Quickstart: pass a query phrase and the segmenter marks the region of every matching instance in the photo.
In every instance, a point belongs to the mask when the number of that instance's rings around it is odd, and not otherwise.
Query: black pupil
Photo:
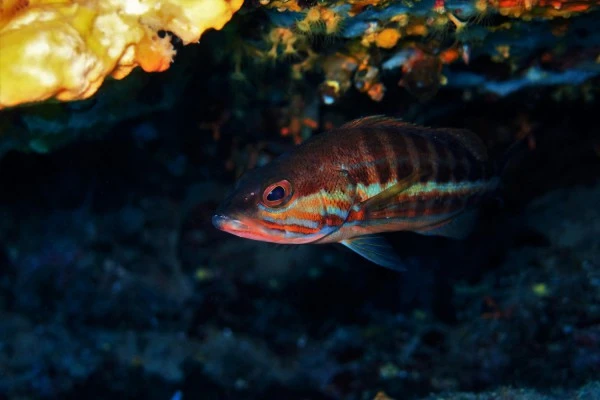
[[[269,194],[267,196],[267,200],[270,201],[277,201],[282,199],[285,195],[285,191],[283,187],[282,186],[278,186],[274,188],[273,188]]]

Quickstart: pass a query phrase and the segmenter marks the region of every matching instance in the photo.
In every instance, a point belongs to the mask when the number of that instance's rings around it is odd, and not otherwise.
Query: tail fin
[[[496,164],[496,171],[503,182],[507,177],[520,163],[528,154],[531,150],[529,146],[529,134],[519,139],[513,143],[505,150],[503,154],[498,160]]]
[[[514,142],[496,159],[495,166],[495,170],[498,177],[498,183],[496,188],[490,196],[503,208],[505,200],[504,191],[506,188],[507,184],[511,179],[511,175],[517,171],[521,163],[531,151],[529,144],[529,134],[527,136],[520,138]]]

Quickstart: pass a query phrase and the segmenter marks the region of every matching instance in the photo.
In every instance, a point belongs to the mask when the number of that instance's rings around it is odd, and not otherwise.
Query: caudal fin
[[[420,230],[415,232],[423,235],[432,236],[441,236],[459,240],[467,238],[472,231],[476,223],[479,211],[478,209],[470,209],[459,214],[443,224],[427,229]]]

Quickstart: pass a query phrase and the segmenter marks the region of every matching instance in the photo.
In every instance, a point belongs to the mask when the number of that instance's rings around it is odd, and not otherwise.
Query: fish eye
[[[283,204],[285,200],[289,199],[289,195],[291,194],[291,185],[289,181],[285,180],[281,180],[268,186],[263,193],[263,202],[266,206],[271,207],[275,207]]]
[[[284,197],[285,197],[285,189],[281,186],[277,186],[271,190],[267,195],[267,200],[272,202],[280,200]]]

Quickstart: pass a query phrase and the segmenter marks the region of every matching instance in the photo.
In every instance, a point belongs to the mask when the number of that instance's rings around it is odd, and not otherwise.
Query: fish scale
[[[416,217],[420,215],[444,215],[461,210],[466,204],[465,197],[474,196],[480,191],[486,188],[486,177],[482,168],[474,168],[475,158],[469,152],[459,148],[445,147],[438,141],[415,134],[400,135],[390,128],[371,132],[364,130],[357,132],[359,153],[363,156],[359,163],[348,165],[352,177],[359,185],[372,188],[372,191],[366,191],[362,198],[376,195],[381,191],[395,184],[398,176],[406,176],[416,168],[428,168],[431,172],[422,176],[420,182],[425,184],[424,191],[428,184],[439,188],[424,194],[421,190],[410,194],[400,194],[397,198],[398,205],[393,212],[380,214],[382,219]],[[469,182],[481,182],[481,184],[473,184],[460,190],[460,185]],[[352,221],[360,220],[362,216],[350,215]],[[454,185],[439,185],[450,182]],[[367,223],[378,223],[372,220]]]

